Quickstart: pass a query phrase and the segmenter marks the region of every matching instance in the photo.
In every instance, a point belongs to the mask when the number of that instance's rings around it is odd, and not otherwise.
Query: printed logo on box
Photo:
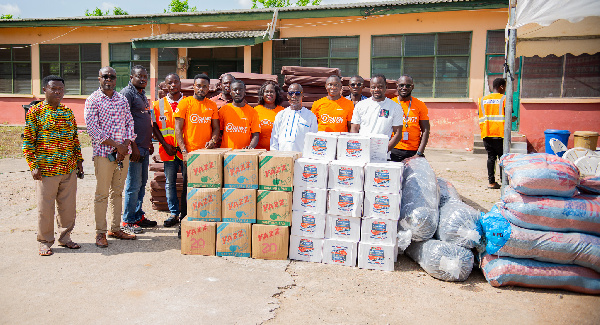
[[[389,171],[387,170],[376,170],[375,173],[374,182],[375,182],[374,186],[377,187],[388,187],[390,186],[390,182]]]
[[[333,245],[331,255],[332,253],[332,261],[336,263],[344,264],[346,261],[348,253],[348,247],[344,246],[334,246]]]
[[[303,256],[312,256],[314,251],[314,245],[313,240],[301,238],[299,244],[298,249],[298,253]]]
[[[305,232],[314,233],[316,229],[316,226],[315,217],[311,215],[303,215],[301,218],[301,222],[300,227],[301,231]]]
[[[387,225],[385,222],[381,221],[374,221],[371,225],[371,233],[370,238],[375,239],[385,239],[388,237],[387,234]]]
[[[353,168],[341,167],[340,168],[338,175],[338,184],[343,185],[352,185],[354,182]]]
[[[347,146],[346,153],[347,151],[347,156],[352,157],[361,157],[362,153],[362,151],[361,142],[356,140],[351,140],[347,142]]]
[[[310,182],[314,183],[317,182],[317,167],[314,165],[305,165],[303,171],[302,176],[302,180],[306,182]]]
[[[368,262],[369,264],[373,264],[380,265],[385,263],[385,255],[384,250],[380,247],[370,247],[368,255]]]
[[[313,142],[312,149],[312,153],[319,156],[323,156],[326,154],[327,148],[327,140],[322,138],[315,138]]]
[[[339,235],[348,236],[350,235],[350,228],[351,230],[350,224],[350,220],[348,219],[337,219],[335,225],[335,234]]]
[[[341,193],[339,196],[338,202],[339,210],[348,212],[353,210],[354,204],[353,195],[346,193]]]
[[[240,256],[244,257],[248,256],[248,253],[240,253],[248,249],[249,244],[245,238],[247,234],[246,230],[243,229],[230,234],[220,236],[222,243],[222,245],[227,246],[228,251],[218,252],[220,256]]]
[[[375,197],[375,201],[373,207],[373,212],[383,214],[389,214],[390,206],[389,201],[389,197],[384,195],[376,195]]]
[[[316,206],[316,193],[310,190],[305,190],[302,192],[301,205],[302,207],[306,207],[315,208]]]

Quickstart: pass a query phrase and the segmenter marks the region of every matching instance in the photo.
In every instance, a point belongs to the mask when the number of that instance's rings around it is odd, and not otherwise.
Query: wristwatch
[[[425,157],[424,153],[418,151],[417,150],[416,155],[421,157]]]

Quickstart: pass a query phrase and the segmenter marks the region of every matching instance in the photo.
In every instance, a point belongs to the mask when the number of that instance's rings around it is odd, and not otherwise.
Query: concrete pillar
[[[156,48],[151,48],[150,69],[149,73],[150,83],[150,95],[152,100],[156,100],[158,97],[157,87],[158,85],[157,78],[158,80],[158,49]]]
[[[32,86],[32,93],[35,97],[39,98],[44,97],[41,93],[41,80],[40,73],[41,75],[40,62],[40,53],[39,44],[34,44],[31,48],[31,66],[32,72],[31,70]]]
[[[251,46],[244,46],[244,73],[251,73]]]
[[[111,66],[110,65],[110,53],[109,42],[107,41],[105,41],[101,43],[101,67]]]
[[[187,48],[179,48],[178,51],[177,72],[179,76],[182,80],[187,78],[188,60],[187,55],[188,51]],[[183,66],[180,62],[180,61],[183,57],[185,59],[185,63]]]
[[[371,74],[371,34],[367,33],[367,34],[360,34],[359,45],[358,74],[364,78],[370,78]]]
[[[273,67],[272,63],[273,63],[272,53],[273,41],[268,41],[261,44],[263,44],[263,48],[262,67],[263,65],[262,73],[267,74],[273,74]],[[275,73],[280,73],[280,71],[276,71]]]

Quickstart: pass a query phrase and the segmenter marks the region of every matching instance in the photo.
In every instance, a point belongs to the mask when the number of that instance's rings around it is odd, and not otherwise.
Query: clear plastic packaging
[[[453,244],[434,239],[420,242],[414,242],[407,248],[405,252],[408,256],[419,264],[428,274],[437,279],[448,281],[465,281],[471,273],[474,262],[474,256],[471,251],[463,247]]]
[[[480,212],[461,201],[450,199],[440,206],[438,227],[436,233],[436,238],[446,242],[453,243],[466,248],[473,248],[480,245],[482,237],[482,230],[479,222]]]
[[[437,177],[438,184],[439,188],[439,191],[440,207],[449,200],[455,200],[462,201],[455,187],[448,181],[443,178],[439,177]]]

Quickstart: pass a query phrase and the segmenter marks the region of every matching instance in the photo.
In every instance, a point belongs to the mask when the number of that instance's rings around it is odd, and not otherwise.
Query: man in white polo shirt
[[[372,97],[360,101],[356,104],[351,122],[351,133],[370,134],[382,134],[387,136],[390,140],[388,144],[388,152],[400,141],[402,133],[402,113],[399,105],[385,96],[386,88],[386,79],[384,75],[380,74],[376,74],[371,79],[370,86]]]

